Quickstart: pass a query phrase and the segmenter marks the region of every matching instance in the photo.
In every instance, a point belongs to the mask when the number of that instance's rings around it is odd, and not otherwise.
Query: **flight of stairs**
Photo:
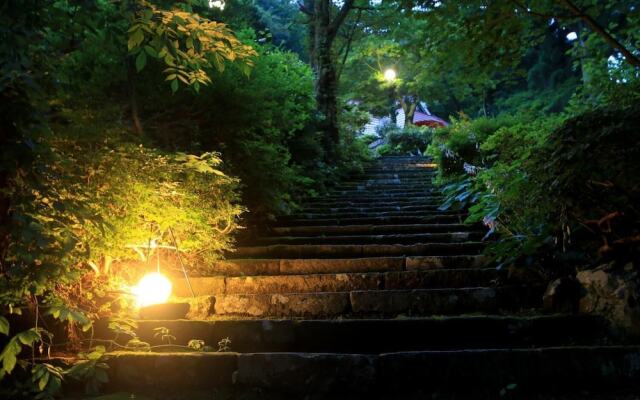
[[[431,394],[465,392],[473,398],[494,398],[522,393],[630,388],[640,376],[640,346],[610,345],[607,323],[598,317],[582,315],[546,315],[540,311],[543,287],[506,278],[480,254],[485,246],[482,227],[464,225],[462,213],[437,210],[443,198],[431,182],[435,169],[428,159],[419,157],[383,157],[372,162],[361,176],[337,185],[329,195],[310,201],[301,213],[279,218],[267,228],[244,235],[236,252],[215,266],[215,275],[190,279],[198,298],[192,304],[189,320],[139,321],[140,339],[158,344],[153,328],[167,327],[175,338],[174,343],[185,345],[191,339],[201,339],[215,351],[182,353],[115,353],[109,361],[111,386],[137,392],[154,391],[160,397],[200,390],[236,398],[405,398],[431,398]],[[219,340],[230,338],[229,351],[216,352]],[[178,295],[189,297],[185,282],[177,282]]]

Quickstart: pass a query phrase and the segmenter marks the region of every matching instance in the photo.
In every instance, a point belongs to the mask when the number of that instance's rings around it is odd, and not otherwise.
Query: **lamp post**
[[[384,79],[389,85],[390,108],[390,117],[393,124],[397,124],[396,117],[396,109],[395,105],[396,95],[396,87],[395,83],[397,78],[397,72],[393,68],[389,68],[384,71]]]
[[[126,247],[134,249],[148,264],[155,250],[157,259],[155,272],[147,273],[131,291],[135,295],[140,317],[143,319],[180,319],[185,317],[188,312],[190,307],[188,303],[169,303],[173,285],[169,279],[160,272],[160,248],[174,250],[180,263],[185,279],[193,297],[196,297],[188,276],[172,229],[168,230],[174,246],[158,245],[155,240],[149,240],[149,244],[133,245],[129,245]],[[146,255],[143,249],[147,250]]]

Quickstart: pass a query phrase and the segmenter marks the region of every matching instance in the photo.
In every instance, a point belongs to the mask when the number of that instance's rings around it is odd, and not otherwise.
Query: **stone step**
[[[438,169],[434,168],[424,167],[417,164],[408,164],[394,164],[374,166],[367,166],[362,169],[362,172],[356,172],[350,176],[366,176],[378,174],[410,173],[436,173]]]
[[[479,254],[487,244],[483,242],[464,242],[462,243],[424,243],[407,245],[395,244],[374,244],[312,245],[278,245],[237,247],[234,253],[229,254],[235,258],[352,258],[386,256],[422,256],[467,255]]]
[[[461,224],[411,224],[409,225],[355,225],[333,226],[302,226],[276,227],[270,228],[268,234],[272,236],[280,235],[281,236],[313,236],[328,235],[337,236],[341,235],[392,234],[425,233],[448,232],[464,232],[481,228],[477,226]]]
[[[454,315],[476,313],[494,314],[506,311],[510,312],[539,307],[541,303],[542,289],[523,286],[511,286],[495,288],[488,287],[398,290],[374,290],[343,292],[285,293],[251,294],[230,294],[203,296],[193,302],[194,306],[189,314],[189,319],[207,319],[213,317],[273,318],[301,318],[316,319],[342,317],[396,317],[402,315],[411,316]]]
[[[341,184],[329,189],[329,194],[339,192],[349,191],[361,194],[369,192],[380,192],[403,193],[435,193],[440,192],[429,183],[425,182],[415,183],[404,183],[393,182],[384,184],[360,183],[351,185]]]
[[[400,315],[422,316],[427,315],[453,315],[477,313],[488,314],[495,314],[505,311],[515,311],[540,307],[542,298],[542,289],[524,286],[495,287],[484,287],[452,288],[405,290],[354,291],[350,292],[351,311],[354,315],[394,317]]]
[[[307,204],[314,204],[318,203],[322,204],[327,203],[334,203],[345,205],[349,203],[363,204],[376,203],[392,203],[396,204],[403,203],[415,203],[420,202],[423,204],[441,204],[445,200],[443,196],[437,195],[436,196],[430,195],[429,196],[419,195],[415,196],[411,195],[400,195],[381,193],[382,194],[370,195],[365,195],[361,194],[357,196],[349,195],[327,195],[319,199],[310,202]]]
[[[355,198],[351,199],[345,198],[320,198],[309,200],[306,204],[307,207],[339,208],[350,207],[395,207],[418,206],[439,206],[443,204],[445,198],[439,197],[430,197],[404,198],[395,200],[386,198],[373,197],[375,198]]]
[[[389,352],[485,348],[506,348],[539,346],[600,344],[608,329],[606,321],[600,317],[571,315],[552,315],[548,316],[466,316],[389,319],[293,320],[236,320],[202,321],[175,320],[161,321],[138,321],[137,332],[140,339],[153,345],[163,344],[155,335],[154,328],[167,327],[175,337],[174,344],[185,345],[194,338],[214,346],[224,338],[230,337],[232,350],[238,352],[320,352],[376,354]]]
[[[369,235],[316,236],[270,236],[253,238],[246,242],[241,242],[256,246],[260,246],[280,244],[312,244],[316,245],[321,244],[407,244],[430,243],[458,243],[468,241],[480,241],[486,233],[479,231],[464,231],[462,232],[452,232],[405,234]]]
[[[368,170],[368,172],[358,173],[350,175],[347,178],[350,180],[375,179],[390,179],[406,177],[407,178],[417,178],[425,176],[431,177],[437,175],[437,173],[435,170],[425,169],[409,169],[396,172],[392,172],[376,170]]]
[[[299,219],[279,220],[271,225],[275,227],[306,226],[326,226],[331,225],[335,226],[356,225],[368,225],[373,224],[380,225],[432,224],[456,224],[463,223],[465,216],[461,214],[446,214],[444,215],[416,216],[400,216],[378,217],[331,218],[329,219]]]
[[[494,393],[489,398],[500,398],[498,392],[511,384],[515,393],[539,393],[593,390],[616,391],[626,387],[633,394],[640,378],[640,370],[637,366],[640,358],[640,346],[559,346],[538,348],[443,350],[387,353],[376,355],[363,354],[274,352],[252,353],[210,352],[168,353],[116,352],[107,355],[109,389],[139,396],[149,394],[162,397],[183,396],[195,390],[219,391],[238,394],[246,398],[302,398],[325,399],[369,398],[376,399],[404,398],[405,394],[411,398],[431,398],[431,393],[470,393],[477,399],[479,393]],[[249,390],[253,393],[253,397],[245,397]],[[634,396],[622,397],[631,400]]]
[[[425,173],[421,174],[381,174],[356,177],[336,183],[337,184],[351,185],[374,184],[399,184],[432,185],[433,180],[437,175],[433,173]]]
[[[407,161],[387,162],[368,165],[363,167],[363,172],[367,173],[391,170],[406,170],[427,171],[431,171],[435,170],[431,161],[427,160],[415,160],[411,161]]]
[[[433,167],[433,164],[428,161],[418,161],[420,162],[389,163],[366,166],[363,169],[363,173],[367,174],[372,173],[391,171],[434,171],[437,169]]]
[[[427,196],[439,193],[438,191],[430,188],[414,188],[416,187],[403,188],[391,187],[393,188],[381,187],[347,187],[345,188],[338,188],[332,189],[327,197],[331,197],[332,195],[351,196],[384,196],[400,195],[405,197],[410,196],[418,197],[421,196]]]
[[[432,187],[432,181],[435,175],[427,175],[407,177],[401,177],[397,176],[384,178],[380,177],[378,178],[368,177],[356,180],[351,180],[339,182],[336,187],[344,186],[345,187],[372,186],[395,186],[402,185],[402,186],[419,188],[427,186]]]
[[[378,174],[410,173],[412,172],[419,173],[432,173],[438,171],[434,168],[419,167],[415,165],[410,165],[406,164],[404,165],[392,165],[379,167],[369,168],[364,168],[360,175],[353,175],[356,176],[366,176]]]
[[[480,255],[454,256],[424,256],[402,257],[379,257],[336,259],[235,259],[216,262],[210,268],[212,273],[228,276],[283,275],[311,274],[385,272],[391,271],[416,270],[486,268],[489,264],[487,257]]]
[[[422,189],[427,188],[433,189],[436,188],[432,183],[433,177],[424,176],[420,177],[401,178],[397,177],[393,178],[377,178],[379,179],[368,178],[357,180],[353,180],[336,182],[334,186],[330,186],[331,188],[346,187],[358,187],[362,186],[369,187],[382,186],[387,187],[395,187],[402,186],[408,188]]]
[[[488,286],[500,276],[495,268],[477,269],[447,269],[416,271],[405,271],[325,274],[269,275],[238,277],[211,276],[207,277],[190,277],[189,282],[197,296],[216,294],[240,294],[338,292],[361,290],[447,288],[482,286]],[[191,293],[186,280],[182,278],[173,279],[173,294],[180,297],[189,297]]]
[[[399,211],[377,212],[341,212],[319,213],[311,213],[293,214],[286,216],[278,217],[278,221],[314,219],[347,218],[361,218],[365,217],[370,218],[401,217],[418,217],[423,216],[427,217],[432,216],[448,216],[452,215],[457,216],[466,216],[458,211],[447,211],[429,210],[427,211]]]
[[[416,156],[386,156],[374,161],[370,164],[365,166],[365,168],[383,167],[397,165],[408,165],[413,166],[431,162],[431,158]]]
[[[439,206],[445,201],[441,198],[433,199],[425,199],[423,196],[416,199],[401,199],[395,200],[381,199],[362,201],[359,199],[347,199],[341,200],[321,198],[307,201],[304,207],[311,208],[340,208],[353,207],[357,208],[386,207],[407,207],[416,206],[420,207],[429,206]]]
[[[332,207],[320,206],[305,207],[302,212],[303,214],[342,213],[366,213],[389,212],[416,212],[414,211],[430,212],[437,211],[440,206],[440,203],[432,204],[426,204],[409,205],[395,205],[373,206],[369,205],[365,206],[336,206]]]

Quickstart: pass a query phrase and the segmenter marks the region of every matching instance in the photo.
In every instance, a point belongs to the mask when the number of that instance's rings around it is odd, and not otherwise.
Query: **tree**
[[[354,7],[355,0],[345,0],[333,16],[335,6],[331,0],[305,0],[299,7],[308,16],[310,59],[312,67],[315,73],[315,89],[317,109],[319,116],[319,126],[324,136],[324,143],[328,159],[336,159],[336,147],[340,140],[338,123],[337,88],[337,78],[336,59],[334,51],[334,43],[340,28],[350,12]]]
[[[214,68],[221,72],[225,70],[225,62],[236,62],[248,74],[253,63],[252,57],[258,56],[251,46],[241,43],[225,24],[208,20],[193,12],[192,8],[188,3],[170,10],[163,10],[145,0],[135,0],[131,2],[123,1],[124,15],[130,22],[128,33],[127,47],[129,51],[127,66],[132,114],[135,130],[139,134],[143,131],[138,114],[138,108],[133,80],[133,59],[135,59],[135,69],[139,72],[146,66],[148,56],[159,60],[167,66],[164,72],[173,92],[177,91],[180,83],[199,91],[201,85],[206,85],[212,83],[207,69]]]

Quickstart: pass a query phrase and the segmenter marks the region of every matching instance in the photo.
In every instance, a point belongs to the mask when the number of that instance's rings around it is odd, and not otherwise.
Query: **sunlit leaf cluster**
[[[169,10],[160,9],[146,0],[139,0],[131,4],[132,10],[128,12],[131,25],[128,31],[127,47],[130,53],[135,59],[136,70],[140,71],[146,66],[148,57],[159,60],[166,65],[164,72],[173,92],[177,91],[180,83],[193,88],[196,92],[200,90],[200,86],[211,84],[211,75],[207,70],[213,68],[220,72],[224,71],[226,62],[235,62],[247,75],[254,64],[253,58],[258,55],[251,46],[242,43],[224,23],[211,21],[192,12],[177,8]]]

